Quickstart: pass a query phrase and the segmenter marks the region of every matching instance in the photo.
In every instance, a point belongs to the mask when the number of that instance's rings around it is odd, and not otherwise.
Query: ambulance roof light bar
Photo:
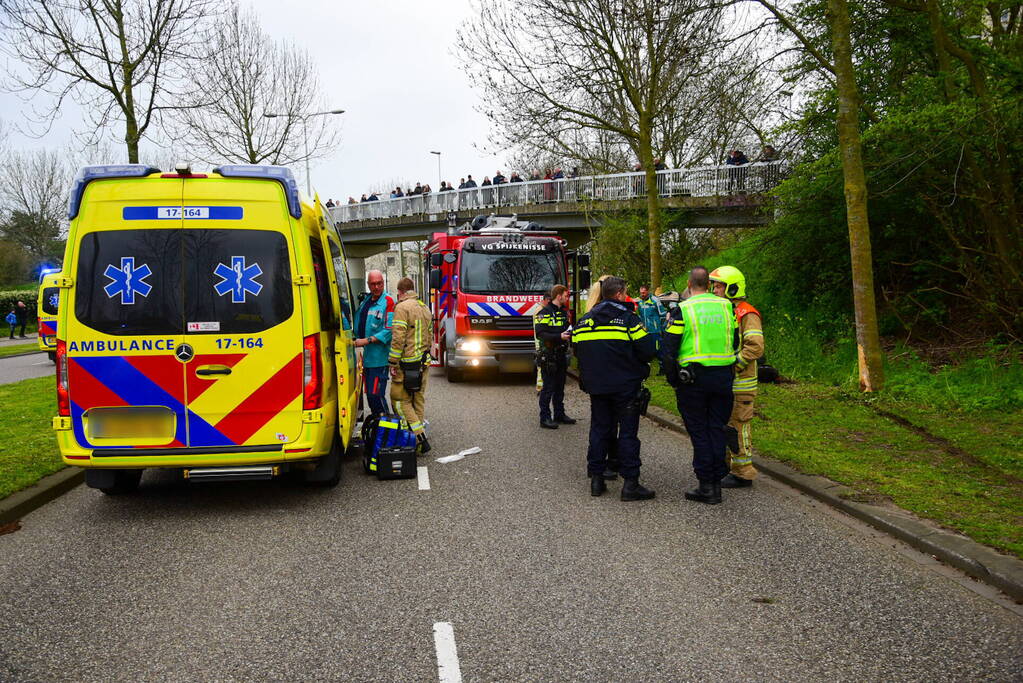
[[[294,218],[301,218],[302,215],[298,184],[293,174],[289,168],[283,166],[265,165],[225,165],[214,168],[213,171],[224,177],[249,178],[261,178],[279,181],[284,188],[287,199],[290,213]]]
[[[144,164],[125,164],[123,165],[98,165],[82,167],[75,179],[69,202],[68,213],[69,220],[76,218],[79,212],[82,198],[86,185],[90,182],[97,179],[112,178],[145,177],[153,173],[160,173],[160,169]]]

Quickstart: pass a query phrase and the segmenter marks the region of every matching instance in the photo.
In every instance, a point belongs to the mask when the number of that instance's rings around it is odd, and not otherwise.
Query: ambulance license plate
[[[128,407],[94,408],[87,412],[88,429],[89,437],[95,439],[153,439],[160,438],[169,439],[174,437],[174,415],[170,408],[155,406],[147,407]]]

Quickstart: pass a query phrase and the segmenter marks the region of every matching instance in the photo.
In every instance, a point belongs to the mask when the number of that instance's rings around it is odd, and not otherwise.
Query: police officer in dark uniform
[[[543,386],[539,393],[540,426],[544,428],[557,429],[559,424],[576,424],[576,420],[566,415],[564,407],[564,389],[568,365],[567,355],[570,335],[567,305],[569,296],[568,288],[563,285],[554,285],[549,292],[549,302],[534,317],[534,333],[538,346],[538,362]],[[553,419],[551,408],[553,402]]]
[[[601,284],[601,301],[580,319],[572,334],[579,365],[581,388],[590,395],[591,415],[587,468],[591,483],[591,495],[598,496],[606,492],[605,471],[609,447],[617,425],[617,451],[620,473],[624,480],[620,500],[631,501],[651,499],[656,494],[638,482],[641,464],[638,434],[640,412],[640,392],[643,380],[649,376],[649,363],[657,354],[655,339],[647,333],[631,302],[627,302],[624,279],[609,276]]]

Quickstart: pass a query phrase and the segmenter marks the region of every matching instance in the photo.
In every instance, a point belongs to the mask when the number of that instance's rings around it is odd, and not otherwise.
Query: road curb
[[[1023,602],[1023,561],[1002,554],[963,535],[934,526],[899,508],[891,509],[856,501],[857,491],[822,476],[805,474],[781,462],[758,455],[754,460],[758,470],[800,491],[908,544],[918,550],[927,553],[975,578],[1000,590],[1019,602]],[[680,418],[656,406],[650,406],[645,416],[658,425],[682,434],[687,434]]]
[[[45,351],[37,350],[35,351],[31,351],[15,354],[0,356],[0,360],[1,360],[26,356],[45,353]]]
[[[0,525],[15,521],[32,511],[44,505],[82,483],[84,479],[84,470],[76,467],[66,467],[65,469],[44,477],[30,487],[14,493],[0,500]]]

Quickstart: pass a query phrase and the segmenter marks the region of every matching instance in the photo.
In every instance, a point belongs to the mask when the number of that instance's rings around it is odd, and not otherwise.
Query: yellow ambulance
[[[86,484],[110,494],[134,491],[145,468],[176,468],[191,480],[268,479],[288,472],[312,484],[335,485],[341,476],[341,457],[353,438],[360,383],[353,340],[351,293],[343,248],[320,203],[304,201],[290,169],[276,166],[230,165],[199,175],[182,163],[171,174],[143,165],[93,166],[83,168],[75,182],[69,208],[70,227],[63,269],[55,281],[60,290],[56,350],[58,415],[53,421],[64,463],[86,468]]]
[[[55,361],[57,318],[59,299],[59,288],[57,284],[57,277],[54,273],[60,270],[45,270],[40,275],[40,284],[37,303],[37,317],[38,323],[37,336],[39,350],[47,352],[51,361]]]

